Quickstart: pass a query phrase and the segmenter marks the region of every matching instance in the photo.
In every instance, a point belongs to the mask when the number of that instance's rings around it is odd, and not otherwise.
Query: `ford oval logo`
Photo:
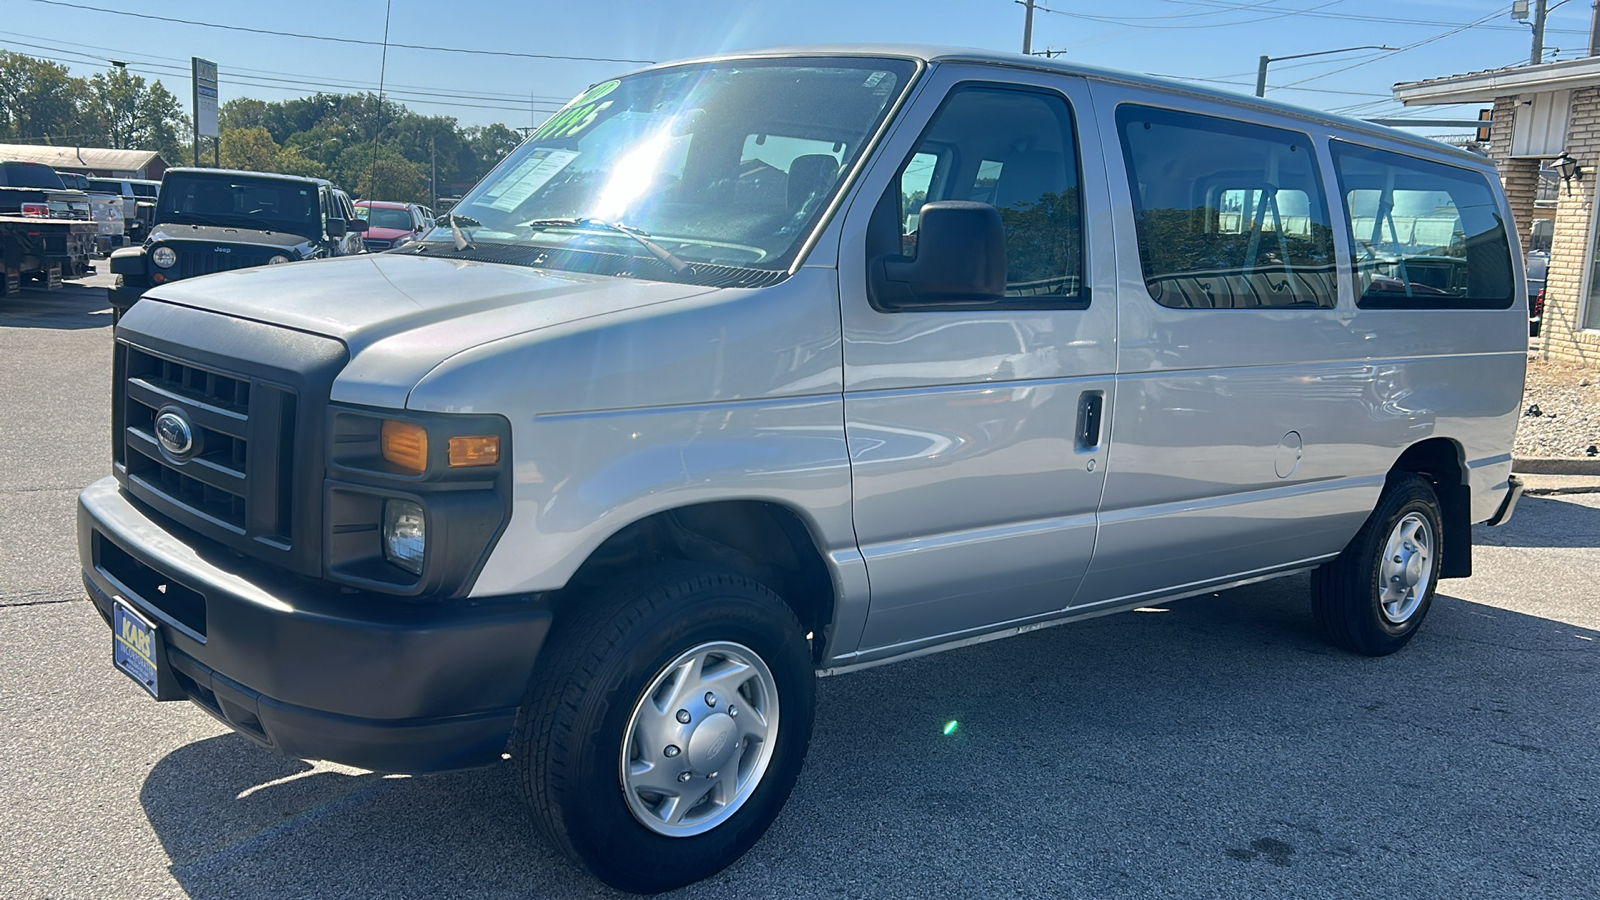
[[[173,458],[182,461],[192,455],[195,449],[195,437],[193,427],[181,411],[174,409],[165,409],[157,416],[154,423],[155,436],[163,451]]]

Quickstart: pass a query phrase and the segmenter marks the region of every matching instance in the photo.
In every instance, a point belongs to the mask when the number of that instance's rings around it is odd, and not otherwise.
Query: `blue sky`
[[[1035,18],[1034,48],[1062,50],[1064,58],[1094,65],[1194,79],[1224,89],[1251,92],[1259,54],[1279,56],[1366,44],[1387,44],[1404,52],[1366,51],[1273,64],[1269,81],[1272,98],[1360,116],[1393,115],[1402,109],[1386,99],[1391,84],[1528,61],[1530,29],[1509,19],[1510,3],[1450,0],[1044,0]],[[1024,8],[1012,0],[587,0],[565,3],[392,0],[390,42],[450,48],[659,61],[763,46],[828,42],[924,42],[1020,51]],[[325,90],[376,90],[383,50],[377,46],[238,32],[92,11],[85,6],[205,22],[377,42],[384,36],[383,0],[274,0],[270,3],[125,0],[0,0],[0,48],[64,61],[78,76],[105,68],[109,59],[125,60],[133,71],[161,80],[188,103],[188,57],[203,56],[219,63],[222,98],[280,99]],[[590,83],[637,66],[630,63],[532,59],[390,47],[385,80],[393,97],[421,113],[453,115],[463,124],[533,125]],[[1569,0],[1551,13],[1546,45],[1567,59],[1586,53],[1590,3]],[[1442,115],[1441,110],[1410,110],[1405,115]]]

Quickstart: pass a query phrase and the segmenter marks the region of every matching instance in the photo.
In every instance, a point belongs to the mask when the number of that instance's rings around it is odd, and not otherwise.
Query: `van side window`
[[[1329,144],[1349,220],[1359,308],[1506,309],[1514,302],[1515,284],[1507,233],[1494,193],[1484,175],[1466,169],[1336,141]]]
[[[999,209],[1005,233],[1008,297],[1025,298],[1051,308],[1083,308],[1089,302],[1084,286],[1082,216],[1079,182],[1079,160],[1071,111],[1065,99],[1054,93],[1003,88],[961,87],[947,98],[890,191],[899,190],[901,253],[914,257],[920,209],[924,203],[947,200],[988,202]]]
[[[1141,262],[1148,291],[1156,303],[1173,308],[1230,309],[1269,308],[1333,308],[1337,301],[1336,261],[1329,215],[1311,139],[1305,134],[1221,118],[1135,105],[1118,106],[1116,118],[1132,196]]]

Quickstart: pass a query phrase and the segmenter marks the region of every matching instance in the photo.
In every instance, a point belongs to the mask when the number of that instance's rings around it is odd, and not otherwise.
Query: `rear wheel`
[[[1432,485],[1419,475],[1405,474],[1392,477],[1371,516],[1340,556],[1315,570],[1311,580],[1313,607],[1320,632],[1333,643],[1347,650],[1369,656],[1387,655],[1401,649],[1412,638],[1430,608],[1439,575],[1442,543],[1442,517]]]
[[[661,892],[708,877],[739,858],[761,837],[781,809],[797,778],[811,735],[815,680],[808,646],[794,613],[770,589],[741,576],[708,567],[676,566],[645,574],[579,606],[553,632],[514,731],[511,749],[516,778],[543,834],[581,865],[611,886],[635,892]]]

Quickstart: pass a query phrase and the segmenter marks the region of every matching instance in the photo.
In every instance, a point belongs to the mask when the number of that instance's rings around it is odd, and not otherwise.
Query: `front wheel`
[[[638,892],[664,891],[708,877],[738,859],[761,837],[781,809],[795,783],[809,743],[814,707],[814,678],[808,646],[794,613],[774,593],[750,579],[710,567],[678,566],[647,573],[594,599],[584,598],[552,634],[514,732],[510,753],[518,783],[544,835],[595,876],[616,888]]]
[[[1320,632],[1338,647],[1363,655],[1378,656],[1394,653],[1410,641],[1429,610],[1439,576],[1442,545],[1442,517],[1436,495],[1430,482],[1416,474],[1393,476],[1364,526],[1339,557],[1315,570],[1311,579],[1313,608]]]

